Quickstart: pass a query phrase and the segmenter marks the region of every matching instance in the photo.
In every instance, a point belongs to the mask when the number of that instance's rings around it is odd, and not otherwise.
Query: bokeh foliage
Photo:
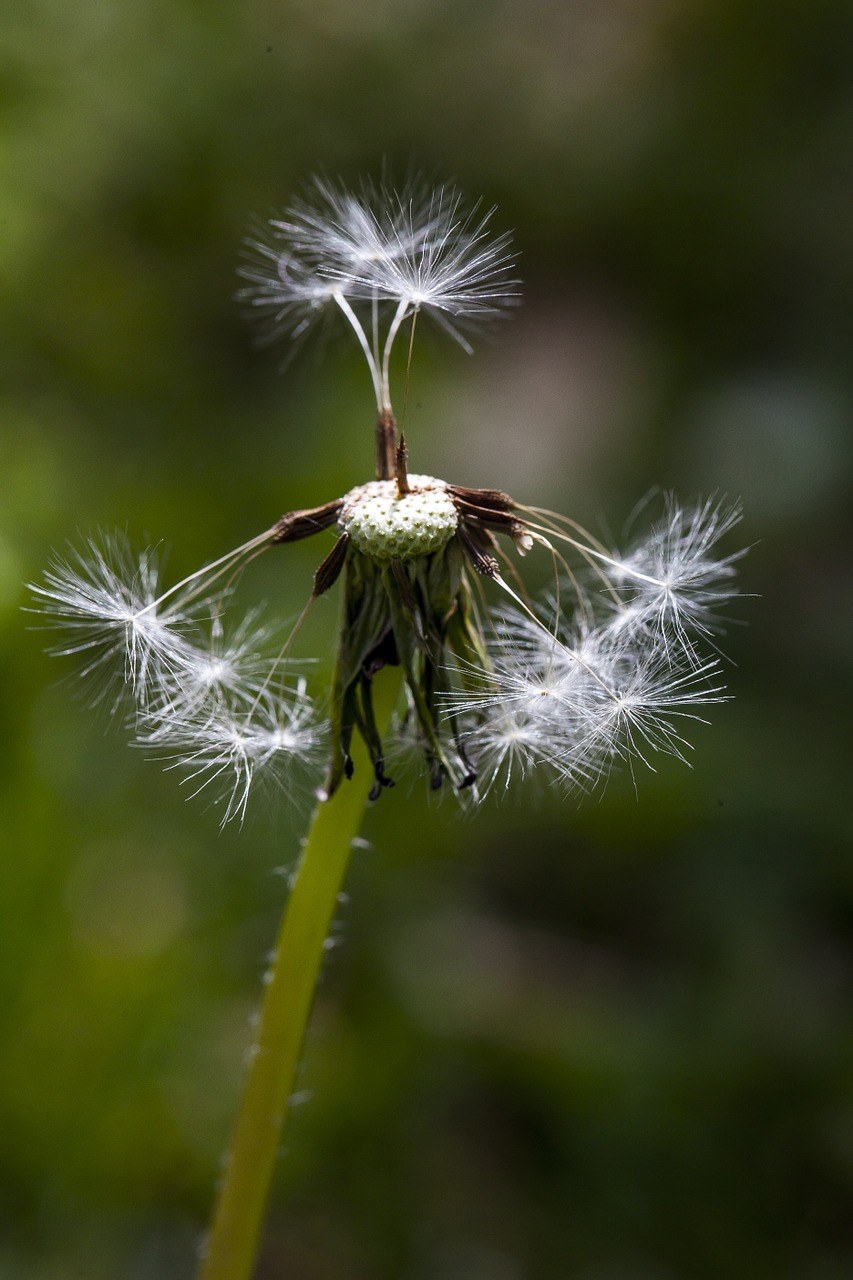
[[[177,1280],[191,1274],[251,1035],[250,1020],[301,823],[271,797],[242,831],[218,832],[215,813],[184,801],[176,781],[130,750],[104,710],[89,713],[21,612],[24,588],[67,537],[116,525],[169,546],[169,573],[182,574],[262,529],[285,509],[324,501],[368,477],[372,402],[358,355],[348,344],[308,345],[291,361],[257,349],[233,299],[238,248],[251,215],[266,217],[317,167],[345,178],[414,163],[498,204],[522,251],[526,306],[470,359],[426,337],[416,353],[407,421],[413,467],[557,507],[617,536],[633,503],[654,486],[743,497],[746,599],[725,643],[735,698],[698,737],[694,772],[672,762],[580,805],[532,788],[469,819],[401,786],[372,811],[317,1008],[303,1078],[310,1095],[288,1132],[260,1275],[315,1280],[721,1280],[841,1280],[853,1266],[853,1057],[848,722],[841,694],[852,629],[845,538],[853,252],[849,233],[853,10],[840,0],[725,3],[377,0],[33,0],[3,7],[0,82],[0,493],[0,937],[0,1275],[5,1280]],[[268,555],[245,586],[285,618],[302,606],[319,548],[308,545]],[[337,607],[323,601],[305,648],[328,657]]]

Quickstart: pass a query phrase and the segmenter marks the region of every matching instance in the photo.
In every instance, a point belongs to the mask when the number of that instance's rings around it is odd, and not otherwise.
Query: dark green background
[[[416,353],[408,420],[412,467],[556,507],[617,538],[633,503],[654,486],[743,497],[744,591],[726,646],[733,700],[698,732],[695,771],[670,761],[581,804],[535,788],[471,817],[400,787],[371,813],[314,1019],[302,1082],[314,1097],[296,1112],[285,1142],[259,1277],[302,1280],[840,1280],[853,1270],[853,859],[849,845],[849,717],[841,694],[852,627],[844,487],[851,406],[853,12],[843,0],[757,2],[338,0],[25,0],[3,6],[0,174],[0,914],[0,1278],[10,1280],[179,1280],[190,1275],[236,1099],[265,961],[303,822],[283,803],[261,800],[244,830],[227,830],[76,696],[71,663],[48,658],[22,610],[24,587],[68,536],[117,525],[170,547],[169,575],[183,574],[264,528],[285,509],[325,501],[370,476],[372,414],[369,384],[352,342],[305,347],[282,373],[284,350],[258,351],[233,299],[239,245],[251,216],[268,216],[318,167],[347,179],[414,162],[499,206],[498,226],[516,228],[526,305],[470,358],[425,333]],[[246,597],[291,617],[305,599],[320,543],[270,554],[246,580]],[[334,599],[317,608],[305,647],[329,658],[337,613]]]

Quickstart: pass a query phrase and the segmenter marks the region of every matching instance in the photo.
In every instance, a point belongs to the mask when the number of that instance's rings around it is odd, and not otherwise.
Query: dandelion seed
[[[252,786],[261,782],[285,791],[292,799],[298,791],[300,775],[310,771],[323,739],[323,728],[303,687],[279,692],[273,697],[264,697],[246,713],[235,712],[226,705],[207,715],[200,713],[170,717],[158,716],[153,727],[147,731],[143,722],[136,739],[137,745],[154,749],[169,767],[180,771],[192,796],[208,792],[222,808],[222,825],[234,819],[242,823]]]
[[[434,232],[433,221],[430,213],[431,195],[423,191],[417,182],[410,183],[402,195],[385,186],[376,186],[364,181],[356,192],[318,176],[311,182],[307,196],[294,202],[281,220],[273,219],[270,224],[284,243],[319,272],[338,275],[346,283],[357,270],[368,264],[390,261],[418,250]]]
[[[298,338],[329,304],[335,304],[353,330],[366,358],[380,412],[390,410],[390,359],[404,320],[424,309],[466,352],[472,350],[459,325],[470,327],[496,317],[518,300],[518,281],[511,275],[515,260],[508,234],[491,235],[492,211],[466,210],[460,193],[450,185],[428,192],[416,181],[399,191],[365,185],[356,193],[322,179],[315,179],[309,197],[295,202],[282,218],[270,220],[267,230],[247,241],[248,259],[240,273],[250,283],[239,295],[268,317],[273,337],[288,331]],[[383,328],[379,309],[393,303],[394,311]]]
[[[181,662],[190,615],[177,602],[164,609],[158,599],[159,567],[155,550],[148,549],[134,556],[125,537],[119,533],[89,539],[81,549],[70,547],[66,558],[56,557],[44,576],[44,584],[30,584],[37,610],[45,615],[46,625],[64,634],[65,638],[50,649],[55,655],[88,654],[83,677],[108,675],[107,688],[115,688],[111,668],[117,655],[122,659],[124,679],[144,701],[148,680],[155,669],[170,670]]]
[[[318,276],[315,271],[292,253],[283,252],[261,234],[246,241],[247,261],[240,269],[240,274],[251,283],[238,295],[263,316],[268,329],[269,342],[289,331],[293,338],[301,337],[333,305],[342,288],[339,281]]]
[[[629,599],[615,611],[612,625],[618,630],[641,630],[649,627],[663,631],[671,630],[688,652],[692,651],[691,632],[708,635],[718,628],[718,611],[738,593],[734,584],[736,562],[744,553],[740,551],[721,558],[711,554],[716,545],[740,520],[740,507],[736,504],[728,506],[710,499],[692,508],[684,508],[668,495],[665,514],[623,559],[614,559],[611,572],[615,584],[629,588]]]
[[[392,300],[412,311],[427,310],[469,351],[468,343],[443,316],[451,316],[463,322],[495,317],[518,301],[518,282],[512,275],[515,259],[509,234],[492,235],[490,224],[495,211],[466,210],[460,193],[454,187],[441,187],[431,195],[428,205],[418,205],[404,197],[397,197],[405,232],[395,235],[395,252],[380,254],[368,259],[351,277],[353,293],[371,297],[375,289],[380,297]]]
[[[158,720],[166,730],[170,720],[179,720],[223,707],[248,708],[261,696],[278,669],[275,658],[270,656],[273,628],[261,621],[259,610],[250,610],[239,622],[231,634],[226,637],[219,619],[215,617],[205,632],[198,626],[180,647],[169,667],[159,666],[153,670],[146,707],[150,735],[155,733],[154,725]]]
[[[623,658],[622,667],[623,682],[614,687],[613,697],[600,697],[601,713],[588,738],[581,745],[581,755],[603,776],[618,759],[631,765],[638,760],[654,772],[651,753],[664,753],[689,765],[688,752],[692,749],[682,732],[685,721],[708,723],[696,709],[723,701],[725,697],[724,686],[718,681],[718,663],[711,659],[698,666],[673,664],[671,654],[662,647],[645,654],[637,653]]]

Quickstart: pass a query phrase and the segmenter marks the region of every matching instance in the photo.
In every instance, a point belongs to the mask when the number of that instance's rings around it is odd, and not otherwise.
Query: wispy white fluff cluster
[[[257,539],[167,591],[161,593],[156,553],[149,549],[134,557],[125,537],[114,535],[89,540],[84,547],[55,560],[42,583],[30,587],[49,626],[60,629],[66,637],[52,649],[57,654],[85,653],[87,659],[83,674],[94,677],[94,701],[107,701],[111,712],[127,718],[135,745],[149,749],[183,774],[192,794],[207,792],[222,806],[222,821],[243,817],[254,784],[266,779],[290,790],[301,771],[315,763],[323,732],[302,678],[291,678],[282,661],[269,656],[273,635],[255,613],[248,613],[228,636],[220,619],[230,588],[218,586],[225,574],[231,578],[256,547]]]
[[[57,556],[45,574],[44,584],[31,584],[38,608],[46,615],[48,627],[58,630],[64,638],[51,649],[57,655],[82,653],[87,657],[82,676],[102,679],[107,690],[114,684],[114,658],[121,655],[126,682],[139,692],[140,699],[144,700],[149,670],[156,665],[169,664],[172,650],[181,644],[188,617],[174,609],[167,619],[161,615],[158,598],[159,566],[156,551],[152,548],[135,557],[121,534],[89,538],[82,548],[70,547],[66,560]]]
[[[653,754],[662,751],[686,762],[690,746],[684,735],[689,721],[703,720],[701,709],[725,697],[718,658],[701,651],[716,622],[715,611],[735,594],[733,556],[715,557],[714,544],[739,518],[738,509],[708,502],[687,510],[669,499],[665,516],[624,556],[613,555],[574,534],[565,538],[592,567],[590,590],[581,590],[576,574],[566,586],[573,606],[568,610],[554,598],[537,608],[509,606],[500,612],[489,643],[489,665],[463,668],[464,687],[446,694],[447,716],[477,774],[477,792],[484,795],[497,783],[508,787],[515,777],[536,768],[569,789],[590,790],[617,765],[641,762],[653,769]]]
[[[391,352],[404,320],[424,311],[467,351],[471,350],[464,331],[502,313],[518,297],[517,282],[511,274],[515,259],[508,234],[491,234],[492,209],[467,208],[453,185],[431,189],[415,181],[400,190],[363,184],[356,192],[317,177],[305,199],[299,200],[248,242],[249,258],[240,273],[250,282],[241,295],[269,318],[272,335],[289,332],[298,337],[331,306],[344,315],[355,333],[368,364],[379,411],[390,409],[389,368]]]
[[[741,515],[739,504],[724,505],[709,499],[687,510],[668,496],[664,515],[623,559],[600,557],[621,597],[614,605],[611,627],[631,633],[644,632],[666,638],[671,633],[687,655],[692,652],[692,637],[712,635],[718,624],[718,612],[736,592],[734,588],[735,564],[744,555],[743,550],[721,558],[715,552],[716,544],[739,522]]]

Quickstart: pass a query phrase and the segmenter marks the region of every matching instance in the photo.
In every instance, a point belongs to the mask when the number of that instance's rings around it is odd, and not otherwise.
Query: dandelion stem
[[[316,809],[286,906],[261,1009],[256,1045],[247,1077],[199,1280],[249,1280],[254,1266],[265,1207],[285,1117],[290,1100],[329,929],[350,856],[352,841],[358,833],[374,774],[366,749],[358,738],[353,742],[354,776]],[[375,683],[375,711],[380,730],[388,723],[398,695],[402,678],[398,667],[380,673]]]

